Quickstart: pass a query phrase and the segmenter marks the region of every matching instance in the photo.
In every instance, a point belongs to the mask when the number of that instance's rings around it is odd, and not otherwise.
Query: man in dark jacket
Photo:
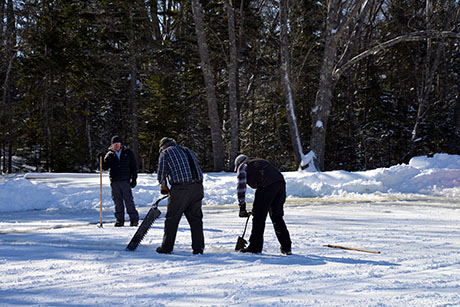
[[[134,154],[130,149],[122,145],[121,138],[118,136],[113,136],[111,140],[111,145],[103,160],[102,167],[105,170],[110,169],[110,176],[112,196],[115,206],[115,214],[116,220],[115,227],[120,227],[124,226],[125,218],[125,206],[130,219],[130,226],[138,226],[139,216],[134,203],[132,189],[137,185],[137,166]]]
[[[204,194],[202,181],[203,175],[194,153],[189,149],[178,145],[174,139],[165,137],[160,140],[160,152],[157,175],[161,188],[161,194],[169,194],[164,230],[163,242],[161,246],[157,248],[157,252],[167,254],[172,252],[179,223],[184,213],[191,228],[193,254],[202,254],[204,249],[202,201]],[[167,181],[172,188],[168,188]]]
[[[240,211],[239,212],[239,217],[248,217],[249,215],[246,209],[245,195],[247,185],[256,190],[253,205],[252,213],[253,217],[252,230],[249,242],[249,246],[240,250],[241,252],[262,253],[264,231],[267,214],[269,214],[272,221],[277,238],[281,246],[280,250],[282,254],[291,255],[291,243],[290,236],[283,218],[284,214],[284,204],[286,197],[285,181],[283,176],[280,171],[269,162],[263,159],[257,158],[249,158],[245,155],[239,155],[235,160],[235,170],[237,174],[238,181],[237,192]]]

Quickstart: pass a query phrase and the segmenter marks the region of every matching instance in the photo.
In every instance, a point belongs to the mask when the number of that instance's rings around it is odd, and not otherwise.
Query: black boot
[[[242,249],[241,248],[240,252],[245,253],[252,253],[257,254],[261,253],[261,250],[256,250],[254,249],[250,246],[247,247]]]
[[[167,251],[162,248],[163,247],[159,247],[156,249],[157,253],[164,254],[169,254],[173,251]]]

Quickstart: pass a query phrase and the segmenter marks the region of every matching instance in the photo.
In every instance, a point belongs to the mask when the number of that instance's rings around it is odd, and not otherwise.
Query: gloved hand
[[[97,152],[97,156],[98,162],[102,156],[103,159],[104,157],[104,153],[100,152],[98,154]]]
[[[169,194],[170,191],[167,185],[161,185],[160,193],[163,195],[165,195]]]
[[[246,207],[246,203],[244,202],[239,204],[239,217],[243,218],[248,217],[251,215],[247,212]]]
[[[135,188],[137,184],[136,179],[132,179],[130,183],[131,188]]]

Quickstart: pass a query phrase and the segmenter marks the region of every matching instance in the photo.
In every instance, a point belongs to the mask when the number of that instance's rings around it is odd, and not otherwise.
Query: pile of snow
[[[283,173],[286,180],[288,197],[295,198],[358,195],[381,193],[388,194],[417,194],[456,197],[460,196],[460,155],[437,154],[432,157],[415,157],[407,164],[396,165],[391,167],[359,172],[334,171],[324,172],[313,172],[299,171]],[[20,211],[52,208],[89,209],[100,209],[100,174],[29,173],[27,174],[0,178],[0,212]],[[204,178],[205,197],[204,201],[206,205],[219,205],[232,204],[236,202],[236,173],[222,173],[205,173]],[[134,197],[137,205],[146,205],[160,197],[158,185],[155,174],[139,174],[138,185],[134,190]],[[110,195],[110,185],[107,173],[103,173],[103,179],[102,200],[104,208],[112,208],[113,204]],[[249,202],[253,201],[254,191],[249,188],[247,197]]]

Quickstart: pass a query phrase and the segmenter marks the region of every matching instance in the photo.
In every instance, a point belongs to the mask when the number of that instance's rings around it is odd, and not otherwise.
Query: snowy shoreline
[[[287,185],[287,194],[289,198],[335,197],[358,197],[377,193],[386,194],[413,194],[430,195],[456,198],[460,197],[460,155],[437,154],[432,157],[415,157],[407,164],[397,165],[391,167],[359,172],[333,171],[320,173],[304,172],[284,172]],[[98,210],[100,205],[99,174],[65,173],[29,173],[4,176],[0,182],[0,212],[20,211],[55,208],[94,209]],[[205,205],[227,205],[236,203],[236,179],[234,173],[208,173],[204,174]],[[140,206],[146,206],[160,197],[158,184],[156,180],[155,174],[139,174],[138,185],[133,191],[136,204]],[[103,208],[108,209],[112,207],[108,174],[103,172]],[[248,201],[251,202],[254,194],[252,189],[248,189]]]

